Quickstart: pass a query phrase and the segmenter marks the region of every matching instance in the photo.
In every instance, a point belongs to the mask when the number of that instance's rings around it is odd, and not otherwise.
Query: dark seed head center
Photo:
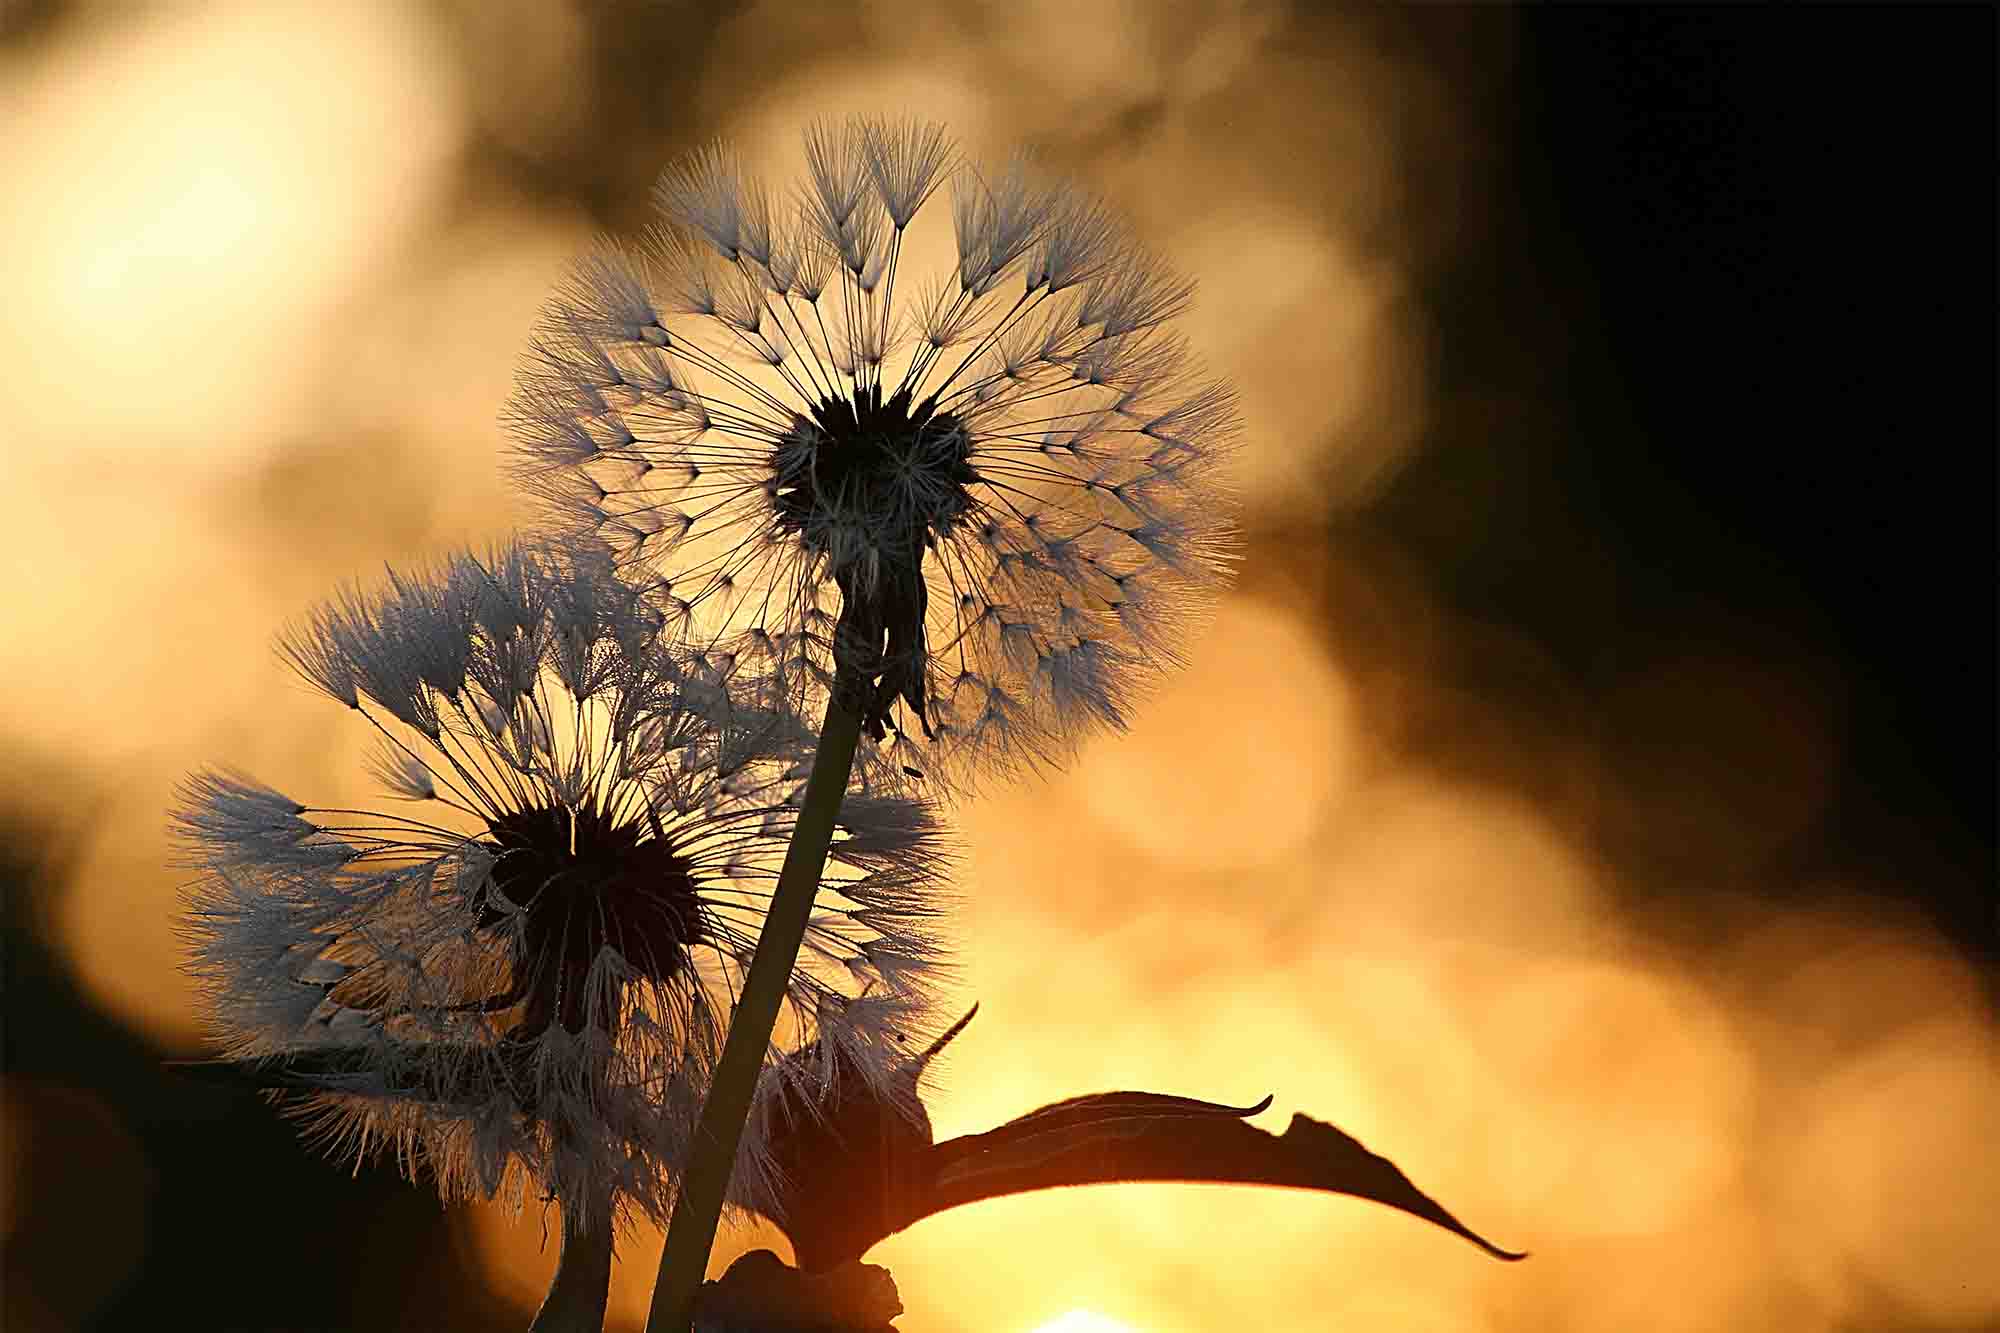
[[[808,416],[800,415],[772,452],[778,524],[821,554],[829,550],[835,525],[860,524],[866,541],[880,551],[899,551],[918,561],[930,536],[946,532],[973,504],[966,487],[980,479],[970,464],[970,435],[959,418],[930,399],[915,402],[907,388],[884,399],[879,386],[870,386],[845,397],[823,397]]]
[[[494,886],[519,915],[493,904],[482,908],[480,925],[491,929],[509,923],[523,930],[514,985],[525,1007],[521,1025],[530,1036],[557,1022],[572,1032],[581,1031],[589,1016],[586,981],[592,966],[606,945],[618,951],[635,974],[658,983],[671,982],[687,968],[687,950],[703,938],[699,896],[689,864],[654,827],[629,820],[619,821],[590,804],[576,810],[554,803],[513,812],[491,821],[489,847],[497,859],[491,875]]]

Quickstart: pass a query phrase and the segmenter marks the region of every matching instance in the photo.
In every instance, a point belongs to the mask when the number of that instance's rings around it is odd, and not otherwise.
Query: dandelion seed
[[[568,531],[593,534],[627,571],[651,570],[653,593],[693,638],[777,672],[801,710],[809,695],[841,690],[867,732],[859,760],[864,786],[919,769],[952,784],[985,769],[1060,760],[1087,726],[1120,723],[1133,693],[1164,666],[1230,566],[1232,501],[1220,473],[1238,430],[1231,390],[1201,375],[1170,323],[1186,309],[1192,286],[1141,248],[1099,200],[1046,180],[1022,157],[987,175],[959,161],[942,128],[913,121],[858,120],[807,131],[804,180],[786,197],[753,184],[727,150],[713,147],[666,173],[656,196],[668,220],[640,258],[607,252],[585,261],[553,302],[512,404],[519,471]],[[954,265],[913,276],[909,240],[940,190],[949,197]],[[955,682],[983,682],[967,712]]]
[[[303,1094],[311,1130],[343,1157],[390,1152],[409,1169],[433,1172],[446,1199],[534,1194],[562,1201],[566,1220],[614,1212],[664,1217],[798,811],[797,772],[815,739],[791,713],[741,701],[676,655],[655,608],[600,568],[512,548],[344,596],[286,639],[285,652],[304,675],[378,733],[374,774],[402,805],[396,812],[315,808],[237,774],[203,773],[187,782],[175,820],[186,858],[197,871],[185,923],[210,1022],[231,1059],[260,1062],[274,1083]],[[822,1043],[886,1081],[904,1057],[892,1033],[920,1020],[940,953],[931,929],[945,866],[928,807],[896,796],[855,796],[844,805],[826,877],[786,997],[792,1037]],[[765,1144],[747,1135],[737,1168],[750,1189],[764,1188],[773,1170]]]

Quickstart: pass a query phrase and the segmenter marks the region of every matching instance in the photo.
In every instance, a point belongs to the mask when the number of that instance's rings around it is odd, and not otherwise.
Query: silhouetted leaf
[[[858,1079],[834,1076],[819,1108],[792,1108],[771,1144],[790,1181],[777,1224],[788,1233],[800,1266],[811,1271],[858,1259],[883,1238],[937,1213],[987,1199],[1064,1186],[1146,1182],[1178,1182],[1276,1186],[1341,1193],[1381,1203],[1444,1228],[1504,1260],[1526,1257],[1487,1242],[1413,1184],[1399,1168],[1332,1125],[1297,1114],[1282,1137],[1244,1122],[1269,1107],[1271,1098],[1243,1108],[1153,1092],[1121,1091],[1082,1096],[1045,1106],[984,1133],[934,1143],[916,1086],[933,1055],[971,1019],[969,1013],[907,1069],[909,1111],[880,1103]]]
[[[1417,1188],[1399,1168],[1332,1125],[1296,1114],[1282,1137],[1235,1118],[1264,1109],[1270,1100],[1244,1112],[1190,1102],[1201,1110],[1132,1111],[1133,1100],[1153,1094],[1112,1093],[1057,1104],[984,1134],[948,1141],[932,1149],[938,1164],[929,1195],[904,1226],[931,1214],[984,1199],[1061,1186],[1149,1181],[1281,1186],[1342,1193],[1382,1203],[1449,1230],[1499,1258],[1515,1261],[1526,1256],[1494,1246]]]

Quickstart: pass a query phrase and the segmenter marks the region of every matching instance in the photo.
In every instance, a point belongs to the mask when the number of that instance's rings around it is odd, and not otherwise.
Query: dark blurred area
[[[1120,75],[1023,134],[1152,218],[1201,189],[1318,219],[1352,254],[1395,266],[1408,326],[1422,331],[1412,439],[1361,486],[1302,462],[1295,483],[1252,483],[1242,598],[1324,644],[1371,736],[1370,762],[1522,801],[1603,888],[1605,932],[1590,959],[1673,980],[1655,1015],[1699,993],[1749,1091],[1710,1189],[1732,1201],[1718,1245],[1765,1239],[1821,1208],[1847,1215],[1825,1235],[1731,1259],[1732,1304],[1674,1312],[1671,1270],[1622,1305],[1588,1293],[1704,1227],[1699,1207],[1551,1244],[1548,1231],[1601,1205],[1554,1168],[1511,1215],[1506,1179],[1461,1213],[1539,1256],[1510,1274],[1441,1277],[1426,1306],[1346,1306],[1353,1328],[1715,1328],[1938,1331],[2000,1328],[2000,1288],[1939,1273],[1991,1245],[1992,1163],[1885,1150],[1880,1170],[1802,1164],[1772,1185],[1756,1159],[1780,1148],[1868,1155],[1876,1127],[1990,1157],[1999,922],[1994,894],[1994,47],[1993,9],[1387,9],[1203,5],[1118,19],[1150,42],[1119,53]],[[234,715],[202,732],[99,744],[18,708],[0,716],[16,775],[0,792],[0,877],[4,877],[4,1325],[6,1330],[524,1328],[546,1265],[503,1283],[510,1250],[384,1166],[349,1172],[317,1156],[263,1100],[195,1084],[165,1062],[201,1053],[168,973],[104,922],[171,914],[160,840],[103,844],[104,820],[144,820],[173,773],[213,760],[281,762],[333,733],[271,739],[255,709],[290,695],[258,649],[211,691],[257,682]],[[1049,50],[1092,22],[1080,7],[696,5],[677,1],[499,7],[425,4],[415,69],[459,131],[428,172],[423,221],[308,334],[338,341],[362,306],[446,249],[486,246],[489,214],[539,228],[505,279],[534,295],[596,230],[628,234],[645,222],[651,178],[677,152],[765,113],[793,78],[919,113],[932,49],[991,59],[992,135],[1006,142],[1022,30]],[[254,459],[175,490],[186,530],[260,554],[216,557],[160,602],[224,601],[252,644],[343,575],[508,523],[494,473],[498,430],[470,437],[457,418],[383,418],[315,389]],[[481,276],[390,308],[417,348],[465,331],[482,364],[452,383],[474,425],[495,415],[530,307],[483,319]],[[7,83],[154,19],[112,7],[0,1],[0,109]],[[87,547],[124,514],[87,485],[20,470],[8,510],[75,507],[82,520],[5,552],[20,582],[88,565]],[[1493,1086],[1584,1087],[1621,1052],[1557,1046],[1553,1000],[1506,1036]],[[91,652],[93,578],[143,579],[139,555],[84,577],[4,661]],[[1337,148],[1372,97],[1407,111],[1362,202]],[[1148,1333],[1220,1305],[1165,1270],[1130,1285]],[[1148,190],[1149,154],[1242,134],[1242,162]],[[39,198],[12,188],[40,133],[25,93],[0,130],[0,188],[27,219]],[[1030,1094],[966,1047],[956,1077],[973,1105],[1027,1110]],[[1263,476],[1370,435],[1366,419],[1268,445]],[[178,658],[226,652],[200,619],[123,626]],[[986,1292],[952,1322],[905,1317],[903,1327],[1030,1332],[1014,1306]],[[1610,1139],[1656,1090],[1642,1080],[1579,1113]],[[1442,1169],[1453,1201],[1515,1150],[1501,1137]],[[886,1257],[906,1290],[971,1280],[915,1249]],[[1228,866],[1167,865],[1159,891],[1224,896]],[[1802,1024],[1827,1023],[1821,1065],[1772,1018],[1810,981]],[[171,714],[197,674],[154,703],[120,710],[95,694],[68,701],[79,717]],[[1319,881],[1270,888],[1272,921],[1303,921],[1326,891]],[[1522,946],[1508,995],[1585,956],[1567,943],[1560,958]],[[1240,33],[1220,74],[1188,58],[1203,24]],[[1832,1089],[1860,1108],[1794,1131],[1793,1110]],[[1268,1278],[1272,1328],[1322,1326]],[[456,372],[426,364],[407,375],[412,402]],[[1383,1270],[1396,1281],[1435,1254],[1415,1242]],[[1427,1185],[1428,1162],[1356,1129]],[[642,1291],[658,1239],[643,1239],[625,1280]],[[79,917],[84,883],[130,895]],[[1061,905],[1096,932],[1102,905],[1080,893]],[[1265,1087],[1162,1086],[1163,1091],[1255,1098]],[[105,467],[144,480],[157,461],[137,451]],[[1910,1089],[1936,1091],[1894,1122],[1883,1108]],[[1048,1041],[1104,1039],[1083,1018]]]
[[[1914,903],[1989,965],[2000,947],[1994,901],[1994,217],[1984,163],[1993,159],[1993,13],[1969,10],[1814,9],[1804,14],[1695,8],[1521,12],[1515,77],[1488,111],[1511,128],[1489,230],[1430,291],[1440,317],[1444,419],[1388,497],[1359,520],[1415,559],[1445,601],[1472,618],[1527,629],[1557,680],[1511,679],[1469,654],[1467,683],[1532,708],[1536,697],[1565,692],[1636,769],[1674,765],[1677,751],[1742,745],[1745,738],[1659,731],[1618,686],[1653,668],[1739,645],[1801,662],[1840,703],[1842,758],[1829,804],[1778,851],[1798,884],[1834,868],[1862,870],[1873,889]],[[1646,863],[1671,915],[1676,854],[1704,852],[1677,840],[1613,850]],[[1757,784],[1757,753],[1746,748],[1730,781]]]
[[[9,1330],[181,1326],[233,1329],[459,1328],[525,1326],[525,1313],[487,1295],[479,1283],[415,1282],[420,1273],[465,1271],[467,1255],[454,1255],[435,1196],[416,1192],[387,1169],[366,1169],[356,1177],[302,1148],[293,1127],[256,1096],[208,1087],[162,1064],[162,1053],[92,1006],[44,943],[47,885],[59,880],[60,862],[10,860],[4,868],[7,1020],[4,1049],[10,1163],[4,1318]],[[10,826],[9,847],[47,846],[59,832]]]

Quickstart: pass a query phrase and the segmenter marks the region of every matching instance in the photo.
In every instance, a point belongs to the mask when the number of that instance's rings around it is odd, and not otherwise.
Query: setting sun
[[[1131,1325],[1093,1312],[1079,1309],[1070,1311],[1037,1327],[1031,1333],[1141,1333]]]

